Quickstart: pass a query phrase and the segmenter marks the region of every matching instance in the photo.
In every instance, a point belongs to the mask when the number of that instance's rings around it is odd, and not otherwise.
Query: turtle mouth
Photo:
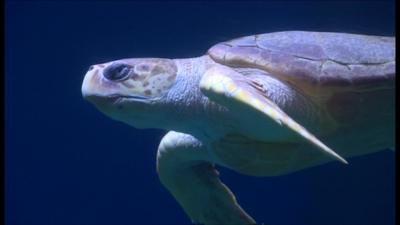
[[[105,96],[106,100],[111,102],[113,104],[118,104],[126,101],[143,102],[147,102],[152,99],[147,97],[136,95],[108,95],[110,96]]]
[[[86,96],[86,99],[91,102],[95,103],[106,104],[117,105],[127,101],[138,102],[147,102],[152,99],[147,97],[135,95],[123,95],[113,94],[111,95],[104,96],[100,95],[94,95]]]

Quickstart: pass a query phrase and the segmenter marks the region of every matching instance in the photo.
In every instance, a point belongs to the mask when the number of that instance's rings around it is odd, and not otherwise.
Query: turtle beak
[[[86,74],[85,74],[81,89],[82,95],[84,99],[90,100],[91,97],[96,96],[105,96],[110,95],[111,90],[115,89],[117,85],[115,85],[110,82],[104,82],[102,79],[102,74],[103,68],[106,66],[103,64],[96,64],[98,65],[94,65],[90,66]]]
[[[105,68],[105,64],[94,65],[90,66],[84,77],[81,89],[82,95],[84,99],[95,105],[98,109],[103,110],[109,110],[112,105],[117,102],[119,98],[113,94],[118,88],[116,85],[102,78],[103,68]]]
[[[83,83],[81,89],[82,95],[84,99],[86,99],[94,93],[92,93],[94,82],[94,78],[98,72],[97,66],[95,65],[91,65],[93,66],[90,66],[88,71],[87,72],[84,77]]]

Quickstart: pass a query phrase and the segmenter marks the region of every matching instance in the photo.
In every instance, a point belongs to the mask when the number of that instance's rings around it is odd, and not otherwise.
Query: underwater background
[[[81,88],[83,77],[90,65],[122,58],[143,57],[185,58],[202,55],[215,43],[247,35],[288,30],[329,31],[394,36],[395,14],[394,1],[287,1],[255,2],[147,2],[101,1],[97,2],[6,1],[5,6],[5,224],[10,225],[30,224],[79,225],[167,224],[190,224],[190,221],[173,197],[160,183],[156,171],[156,149],[165,131],[155,130],[138,130],[107,118],[81,97]],[[245,176],[220,167],[221,178],[235,194],[242,207],[260,223],[275,225],[303,224],[308,225],[332,225],[341,224],[378,225],[395,224],[395,205],[394,152],[382,151],[377,153],[349,159],[349,166],[335,162],[279,177],[255,177]]]

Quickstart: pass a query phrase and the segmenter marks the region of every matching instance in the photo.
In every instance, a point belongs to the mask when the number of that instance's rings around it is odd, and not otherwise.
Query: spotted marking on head
[[[144,91],[144,94],[148,96],[150,96],[152,93],[152,91],[148,89]]]
[[[148,81],[144,81],[142,84],[143,87],[147,87],[149,84],[149,82]]]

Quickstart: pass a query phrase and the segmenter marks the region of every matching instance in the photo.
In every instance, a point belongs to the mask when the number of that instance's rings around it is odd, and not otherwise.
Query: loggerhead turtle
[[[348,157],[370,153],[389,148],[394,149],[394,91],[395,69],[395,38],[342,33],[287,31],[248,36],[217,44],[201,57],[184,59],[140,58],[118,60],[91,66],[84,79],[82,87],[83,96],[109,117],[137,128],[159,128],[169,130],[159,144],[157,158],[157,169],[161,182],[173,195],[194,223],[211,224],[254,224],[255,220],[240,207],[231,191],[221,181],[214,165],[224,166],[243,174],[257,176],[271,176],[282,175],[334,160],[347,163],[343,157]]]

